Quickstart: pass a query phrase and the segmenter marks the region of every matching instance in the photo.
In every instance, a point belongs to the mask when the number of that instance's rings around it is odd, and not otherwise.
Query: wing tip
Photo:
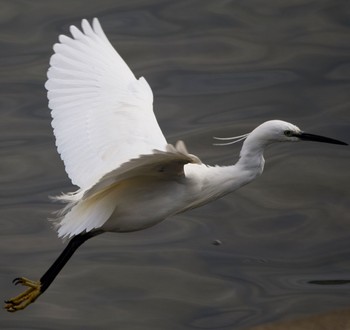
[[[92,21],[92,25],[94,29],[95,27],[96,26],[102,27],[101,26],[99,20],[97,17],[93,17]]]

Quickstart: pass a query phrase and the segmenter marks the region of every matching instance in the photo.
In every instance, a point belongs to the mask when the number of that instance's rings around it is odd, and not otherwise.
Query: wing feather
[[[125,163],[118,168],[106,174],[94,185],[90,189],[71,194],[65,194],[57,198],[67,203],[56,222],[58,229],[58,233],[60,237],[74,236],[84,231],[89,231],[96,228],[100,228],[107,221],[114,211],[116,207],[118,198],[118,194],[124,194],[121,185],[131,179],[146,177],[151,176],[153,181],[162,180],[173,180],[184,178],[184,173],[183,168],[185,164],[192,163],[202,163],[197,157],[188,153],[183,142],[179,141],[175,147],[171,145],[167,145],[166,151],[154,150],[152,154],[142,155]]]
[[[151,154],[153,149],[164,150],[167,144],[155,117],[153,111],[153,93],[147,82],[143,77],[137,80],[131,70],[109,42],[96,17],[91,26],[87,20],[82,20],[82,31],[74,26],[69,27],[72,37],[61,35],[58,43],[53,46],[54,52],[51,58],[46,85],[48,96],[57,148],[64,163],[66,171],[72,182],[84,190],[95,184],[101,177],[131,159],[143,154]]]

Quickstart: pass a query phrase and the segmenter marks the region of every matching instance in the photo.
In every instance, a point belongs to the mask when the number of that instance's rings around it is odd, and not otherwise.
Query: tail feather
[[[103,225],[106,220],[111,216],[115,208],[115,195],[112,191],[102,192],[84,200],[80,200],[83,195],[82,190],[75,193],[64,194],[53,199],[68,203],[65,207],[57,212],[57,217],[53,221],[58,232],[58,236],[64,238],[74,236],[84,231],[88,232]]]

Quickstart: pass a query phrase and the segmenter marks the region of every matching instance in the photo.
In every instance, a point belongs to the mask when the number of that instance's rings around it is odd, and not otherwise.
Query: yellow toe
[[[4,308],[9,312],[15,312],[19,310],[21,310],[27,307],[27,306],[35,301],[41,293],[41,285],[40,281],[34,281],[21,277],[23,278],[17,278],[13,281],[16,285],[20,284],[29,288],[28,289],[24,291],[24,292],[13,298],[6,301],[5,300],[5,304]]]

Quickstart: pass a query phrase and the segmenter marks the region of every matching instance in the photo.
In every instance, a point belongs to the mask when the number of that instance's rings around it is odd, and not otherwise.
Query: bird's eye
[[[289,137],[293,136],[293,132],[290,130],[285,130],[284,133],[285,136]]]

